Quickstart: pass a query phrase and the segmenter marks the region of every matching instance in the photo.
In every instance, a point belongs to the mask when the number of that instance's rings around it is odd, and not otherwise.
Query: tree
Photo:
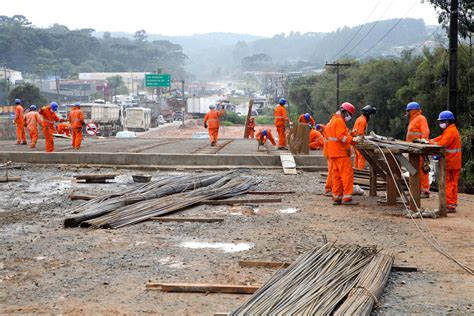
[[[261,53],[262,54],[256,54],[249,56],[246,57],[242,59],[242,69],[245,70],[263,70],[267,68],[272,64],[272,59],[269,55]]]
[[[464,38],[470,37],[472,32],[474,32],[474,22],[472,18],[474,7],[474,0],[459,0],[458,16],[459,24],[459,34]],[[430,0],[430,3],[437,9],[438,17],[438,22],[444,27],[442,28],[448,29],[449,25],[451,10],[450,11],[451,4],[451,0]]]
[[[147,35],[146,31],[142,29],[143,30],[136,31],[134,35],[134,39],[139,42],[143,42],[146,41],[147,37]]]
[[[107,77],[106,80],[108,85],[112,90],[113,95],[119,95],[128,94],[128,89],[126,86],[122,76],[117,75],[115,76]]]
[[[41,94],[39,88],[31,84],[27,83],[16,87],[10,91],[8,98],[10,104],[14,104],[14,99],[21,99],[24,107],[26,107],[30,105],[35,104],[39,106],[44,105],[47,101]]]

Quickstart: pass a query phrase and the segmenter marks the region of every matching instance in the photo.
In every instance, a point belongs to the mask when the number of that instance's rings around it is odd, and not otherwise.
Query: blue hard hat
[[[263,129],[261,134],[264,136],[267,136],[267,130],[265,129]]]
[[[408,103],[406,107],[406,111],[415,110],[420,110],[421,108],[420,104],[416,102],[411,102],[409,103]]]
[[[73,105],[76,106],[80,107],[80,102],[77,102]]]
[[[53,112],[56,112],[58,108],[58,104],[55,102],[51,102],[51,108]]]
[[[449,120],[454,120],[455,118],[454,114],[450,111],[443,111],[439,114],[438,121]]]
[[[15,104],[21,104],[21,100],[19,99],[15,99]]]
[[[305,120],[308,121],[309,121],[311,116],[310,115],[309,113],[305,113],[304,116]]]
[[[36,105],[32,104],[34,105],[30,105],[29,110],[32,111],[36,111],[37,109]]]
[[[285,105],[287,101],[286,100],[285,98],[281,98],[279,101],[279,104]]]

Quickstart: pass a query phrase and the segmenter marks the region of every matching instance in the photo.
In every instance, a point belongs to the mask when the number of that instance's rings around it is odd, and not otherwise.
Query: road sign
[[[145,74],[145,86],[150,88],[161,87],[169,87],[171,84],[171,76],[168,74]]]
[[[89,136],[93,136],[96,135],[96,134],[98,130],[97,126],[93,123],[90,123],[86,125],[86,132]]]

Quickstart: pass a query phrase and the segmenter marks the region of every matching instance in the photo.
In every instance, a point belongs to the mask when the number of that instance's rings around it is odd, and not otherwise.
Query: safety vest
[[[426,117],[421,114],[421,111],[417,110],[412,110],[413,114],[409,113],[411,115],[406,137],[406,142],[412,142],[416,138],[430,139],[429,138],[430,131]]]
[[[278,127],[285,127],[285,123],[287,119],[287,116],[285,107],[281,105],[277,105],[275,108],[274,112],[275,126]]]
[[[334,114],[328,127],[326,127],[326,133],[328,156],[330,158],[346,157],[350,157],[352,138],[349,133],[346,124],[344,120],[340,114]]]
[[[462,150],[461,139],[457,128],[453,123],[445,129],[441,135],[433,139],[430,143],[445,147],[446,155],[446,169],[450,170],[457,169],[461,169],[462,163]]]

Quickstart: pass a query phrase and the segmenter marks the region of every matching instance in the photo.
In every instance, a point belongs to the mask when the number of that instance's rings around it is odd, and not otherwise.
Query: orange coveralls
[[[457,207],[458,193],[458,183],[462,161],[462,147],[459,133],[455,125],[451,124],[443,131],[442,135],[439,136],[430,141],[431,144],[435,144],[446,148],[446,182],[445,187],[447,208],[453,210]]]
[[[29,111],[25,116],[26,126],[28,130],[30,138],[31,144],[31,148],[35,148],[38,138],[38,125],[42,126],[42,121],[40,115],[35,111]]]
[[[328,168],[328,172],[325,185],[325,193],[327,194],[332,192],[332,166],[331,161],[328,157],[328,148],[327,129],[331,121],[324,125],[320,124],[322,128],[323,142],[323,155],[327,160]]]
[[[70,136],[70,131],[69,124],[65,122],[63,122],[58,124],[57,133],[60,134],[65,134],[66,136]]]
[[[21,105],[17,105],[15,108],[15,117],[14,122],[16,125],[17,144],[27,144],[26,139],[25,127],[24,114],[24,109]]]
[[[263,144],[268,140],[269,140],[275,147],[276,143],[273,137],[270,129],[266,129],[267,131],[267,135],[265,136],[262,135],[263,128],[262,128],[258,130],[255,136],[255,139],[259,142]]]
[[[409,112],[410,118],[406,138],[406,142],[412,142],[416,138],[429,140],[429,136],[430,132],[428,124],[426,117],[421,114],[421,110],[412,110]],[[420,173],[421,191],[429,193],[429,174],[424,172],[423,171],[424,157],[420,157]]]
[[[351,159],[350,160],[351,145],[353,145],[352,136],[349,134],[348,129],[344,120],[340,114],[334,114],[328,127],[326,127],[328,143],[328,156],[332,166],[332,188],[333,200],[336,202],[348,202],[352,201],[353,186],[354,176]]]
[[[353,128],[351,134],[353,137],[358,136],[362,136],[366,134],[367,124],[367,118],[362,113],[356,120]],[[356,168],[360,169],[364,169],[365,167],[365,159],[362,155],[358,150],[354,148],[355,155],[354,166]]]
[[[46,106],[45,106],[40,109],[39,114],[41,114],[43,118],[43,122],[42,129],[45,140],[45,144],[46,152],[53,152],[54,150],[54,141],[53,137],[54,129],[54,122],[60,121],[59,120],[59,119],[55,112],[52,111],[50,105]]]
[[[277,131],[279,140],[278,141],[278,147],[286,147],[285,123],[290,121],[289,120],[287,116],[285,106],[279,104],[275,107],[274,114],[275,124]]]
[[[314,127],[316,125],[315,121],[311,115],[309,121],[306,121],[305,117],[304,119],[304,114],[301,114],[299,117],[298,122],[304,124],[310,124]]]
[[[79,149],[81,145],[83,133],[82,135],[82,129],[84,122],[84,115],[82,111],[78,108],[76,106],[68,115],[68,120],[70,121],[72,130],[72,145],[73,149]]]
[[[323,139],[324,138],[322,134],[318,131],[314,129],[312,129],[310,130],[309,139],[309,148],[312,150],[318,150],[322,149],[324,144]]]
[[[255,125],[256,127],[255,121],[253,117],[251,117],[247,125],[248,134],[248,138],[254,138],[255,130]]]
[[[217,145],[219,126],[219,117],[223,115],[224,115],[224,110],[223,108],[220,112],[214,109],[212,109],[205,115],[204,119],[204,123],[207,124],[208,128],[209,137],[210,139],[211,145]]]

